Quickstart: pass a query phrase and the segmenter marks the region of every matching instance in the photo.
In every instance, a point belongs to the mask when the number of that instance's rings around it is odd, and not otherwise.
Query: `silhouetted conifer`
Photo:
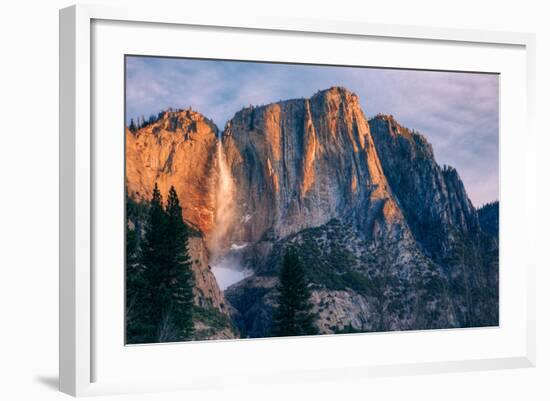
[[[310,302],[310,293],[304,269],[296,250],[292,249],[288,249],[284,256],[279,276],[278,295],[278,304],[273,317],[273,335],[278,336],[287,336],[310,335],[317,334],[317,329],[314,324],[316,317],[312,310],[312,306]]]
[[[194,280],[191,261],[188,254],[187,229],[182,218],[182,212],[175,188],[170,189],[166,209],[163,206],[162,197],[157,185],[155,184],[144,229],[144,237],[141,243],[141,251],[136,266],[127,263],[127,343],[145,343],[178,341],[189,339],[193,332],[193,290]],[[127,252],[131,251],[132,234],[127,237]],[[129,259],[131,254],[126,254]]]

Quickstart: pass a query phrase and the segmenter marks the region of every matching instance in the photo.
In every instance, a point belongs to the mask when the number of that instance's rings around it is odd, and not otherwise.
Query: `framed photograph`
[[[519,367],[535,366],[533,248],[535,141],[532,125],[534,74],[534,36],[525,34],[372,25],[367,23],[261,18],[199,17],[169,10],[117,9],[101,6],[74,6],[60,11],[60,390],[73,395],[202,388],[258,382],[267,383]]]

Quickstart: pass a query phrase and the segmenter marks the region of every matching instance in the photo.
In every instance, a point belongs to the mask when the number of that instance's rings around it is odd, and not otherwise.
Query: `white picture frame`
[[[297,364],[295,369],[266,369],[271,354],[302,352],[311,356],[321,345],[320,340],[305,339],[249,340],[233,345],[221,342],[185,350],[188,355],[216,352],[247,353],[267,352],[266,362],[256,361],[259,365],[239,371],[241,383],[248,381],[278,383],[299,380],[325,380],[329,378],[358,378],[373,376],[528,367],[535,365],[535,296],[534,273],[536,260],[532,251],[536,212],[534,206],[527,207],[526,199],[535,197],[535,135],[533,131],[534,93],[534,34],[494,32],[388,25],[375,25],[357,21],[328,21],[285,19],[249,15],[240,18],[216,15],[196,15],[178,10],[165,10],[157,8],[115,8],[107,6],[79,5],[60,10],[60,328],[60,391],[76,396],[141,391],[154,391],[222,386],[239,381],[221,371],[212,374],[201,368],[193,369],[184,380],[177,377],[154,377],[146,372],[139,380],[110,374],[103,379],[96,358],[115,366],[116,360],[106,359],[103,339],[97,344],[97,324],[107,325],[94,306],[94,292],[105,276],[98,277],[94,272],[95,261],[94,234],[96,230],[96,159],[103,148],[94,141],[94,110],[92,81],[97,65],[94,56],[104,41],[93,42],[94,23],[107,20],[109,24],[140,22],[132,28],[127,25],[115,29],[138,31],[148,24],[168,29],[180,27],[200,27],[223,34],[229,29],[250,34],[256,31],[329,38],[333,36],[346,39],[381,38],[387,41],[409,40],[444,45],[458,45],[464,48],[489,47],[513,49],[511,56],[519,67],[514,83],[523,95],[519,96],[520,116],[509,127],[523,127],[522,137],[524,146],[516,151],[522,162],[518,171],[513,172],[506,168],[507,152],[514,148],[513,138],[506,139],[501,148],[501,180],[520,180],[524,183],[522,194],[510,195],[509,208],[502,210],[509,215],[510,227],[519,220],[513,216],[521,214],[526,234],[512,252],[527,255],[516,268],[521,272],[520,280],[505,280],[505,285],[516,288],[519,300],[517,327],[502,326],[496,330],[514,330],[514,335],[502,343],[501,348],[485,353],[475,351],[463,358],[421,360],[411,355],[404,363],[382,356],[375,362],[357,360],[337,361],[330,367],[330,347],[342,346],[344,341],[359,346],[365,341],[383,341],[384,337],[395,338],[400,333],[385,333],[366,336],[328,336],[323,340],[323,349],[329,349],[328,365],[317,365],[313,356],[310,364]],[[129,359],[134,362],[142,357],[147,362],[168,358],[186,344],[148,346],[144,356],[135,350]],[[420,336],[435,342],[439,337],[453,337],[451,331],[441,331],[407,333],[411,341],[423,341]],[[476,338],[486,335],[486,342],[497,333],[472,330],[460,332],[460,341],[466,344],[475,342]],[[116,163],[117,154],[106,154],[108,163]],[[506,353],[506,341],[513,342],[514,350]],[[113,43],[123,41],[123,37],[111,36]],[[507,119],[503,126],[505,133],[509,123]],[[165,34],[160,28],[155,35]],[[504,189],[501,195],[509,196]]]

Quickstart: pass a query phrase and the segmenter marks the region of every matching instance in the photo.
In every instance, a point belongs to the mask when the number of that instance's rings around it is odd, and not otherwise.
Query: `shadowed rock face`
[[[379,115],[369,121],[374,142],[391,188],[402,209],[408,224],[417,239],[429,254],[439,259],[445,256],[449,250],[453,239],[453,234],[457,231],[463,234],[480,230],[476,211],[471,203],[456,170],[451,167],[442,168],[436,163],[431,145],[427,141],[425,137],[398,124],[392,116]]]
[[[478,210],[478,216],[480,224],[481,229],[489,235],[498,238],[499,232],[499,202],[494,202],[485,205]]]
[[[157,121],[133,133],[127,130],[127,191],[134,199],[148,201],[155,181],[165,196],[170,185],[175,186],[182,202],[184,219],[203,233],[205,241],[192,247],[200,256],[195,274],[203,274],[200,291],[209,295],[203,300],[232,315],[244,336],[269,336],[270,320],[275,300],[276,278],[284,250],[291,245],[298,245],[311,281],[314,307],[319,316],[317,325],[321,333],[333,333],[349,329],[366,331],[456,327],[498,324],[498,241],[486,239],[479,226],[478,218],[456,170],[437,165],[430,145],[423,136],[399,125],[391,116],[378,116],[367,122],[356,95],[343,88],[335,87],[317,93],[308,99],[296,99],[240,110],[229,122],[218,140],[215,125],[198,113],[190,111],[167,112]],[[231,218],[219,242],[227,249],[233,244],[245,244],[242,262],[256,273],[221,293],[207,266],[213,250],[204,245],[220,234],[216,227],[216,217],[224,197],[219,197],[219,140],[222,146],[223,161],[231,176]]]

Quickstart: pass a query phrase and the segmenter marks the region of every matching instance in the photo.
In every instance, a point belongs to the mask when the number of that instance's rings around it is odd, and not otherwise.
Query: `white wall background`
[[[7,400],[54,400],[68,398],[57,392],[58,278],[58,18],[58,9],[73,3],[65,0],[27,0],[2,3],[0,30],[0,114],[2,118],[0,126],[0,314],[0,398]],[[539,192],[537,200],[540,223],[538,228],[540,261],[538,268],[537,318],[538,366],[532,369],[373,379],[356,382],[346,381],[296,385],[283,388],[263,388],[252,385],[246,389],[217,390],[203,393],[174,393],[122,396],[115,399],[147,400],[196,399],[254,400],[307,399],[328,400],[343,399],[390,399],[455,400],[488,399],[511,400],[550,400],[550,350],[549,274],[548,263],[543,258],[549,237],[544,227],[549,227],[549,197],[548,184],[550,160],[546,153],[550,143],[545,121],[549,111],[550,36],[549,13],[543,1],[456,0],[452,2],[423,0],[352,1],[292,0],[262,1],[157,0],[150,3],[152,8],[167,4],[178,5],[182,11],[207,14],[213,10],[231,15],[262,7],[261,12],[275,15],[346,20],[359,19],[371,22],[496,30],[533,32],[537,34],[537,126],[539,137],[538,174]],[[96,3],[135,4],[135,0],[103,1]]]

